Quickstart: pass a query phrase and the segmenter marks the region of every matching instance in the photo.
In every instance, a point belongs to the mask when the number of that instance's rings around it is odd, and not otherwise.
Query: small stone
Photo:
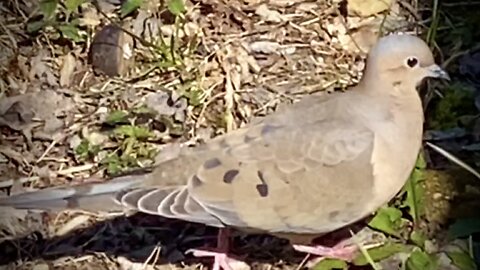
[[[95,35],[89,51],[89,63],[91,63],[96,74],[97,73],[104,74],[111,77],[126,75],[133,62],[133,39],[119,27],[115,25],[107,25],[98,32]]]
[[[434,193],[432,196],[433,199],[436,200],[440,200],[443,196],[441,193],[437,192],[438,193]]]

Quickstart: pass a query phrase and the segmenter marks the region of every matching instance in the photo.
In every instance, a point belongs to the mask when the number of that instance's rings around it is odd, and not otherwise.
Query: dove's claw
[[[319,245],[315,246],[297,245],[293,245],[293,248],[297,251],[323,257],[338,259],[346,261],[352,261],[354,258],[358,249],[356,246],[337,245],[333,247],[327,247]]]
[[[241,264],[245,264],[244,262],[230,258],[226,253],[196,249],[192,249],[188,251],[188,253],[192,253],[193,256],[198,257],[214,257],[214,263],[212,269],[213,270],[221,270],[219,269],[228,270],[233,270],[238,269],[237,265]]]
[[[217,248],[213,250],[199,249],[191,249],[186,252],[188,253],[192,253],[193,256],[198,257],[214,257],[214,262],[212,270],[221,270],[219,269],[227,270],[250,269],[250,268],[245,262],[238,260],[232,258],[227,255],[229,249],[230,231],[222,227],[219,231],[217,238]]]

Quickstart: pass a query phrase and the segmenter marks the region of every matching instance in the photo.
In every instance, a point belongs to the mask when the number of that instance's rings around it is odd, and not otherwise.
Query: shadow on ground
[[[105,221],[99,222],[92,226],[87,228],[75,230],[63,236],[46,239],[38,231],[24,237],[6,241],[0,244],[0,264],[4,265],[22,259],[34,260],[39,259],[50,260],[67,256],[75,257],[100,252],[115,256],[123,256],[132,261],[145,262],[157,245],[161,247],[160,258],[157,264],[185,262],[185,264],[202,263],[212,263],[210,258],[195,258],[189,255],[184,255],[185,251],[192,248],[207,247],[215,248],[217,229],[190,223],[141,214],[136,214],[129,217],[118,217]],[[280,259],[289,263],[296,264],[303,259],[302,255],[294,252],[286,240],[281,239],[266,235],[248,235],[238,232],[234,232],[232,240],[231,253],[240,257],[246,256],[245,261],[250,264],[250,262],[274,262]]]

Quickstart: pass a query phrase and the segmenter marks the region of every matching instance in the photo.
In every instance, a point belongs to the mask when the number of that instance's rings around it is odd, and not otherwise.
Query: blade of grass
[[[434,0],[433,2],[432,13],[432,22],[428,30],[426,39],[428,44],[431,45],[433,44],[431,43],[435,40],[438,24],[439,24],[438,7],[438,0]]]
[[[349,231],[352,237],[352,239],[355,245],[357,245],[359,249],[370,265],[374,270],[382,270],[382,268],[377,265],[373,260],[369,254],[367,249],[363,246],[357,238],[357,237],[353,232],[351,229],[350,231]]]
[[[452,154],[445,150],[440,147],[428,142],[426,144],[434,150],[443,156],[467,171],[471,173],[479,179],[480,179],[480,173],[464,162]]]

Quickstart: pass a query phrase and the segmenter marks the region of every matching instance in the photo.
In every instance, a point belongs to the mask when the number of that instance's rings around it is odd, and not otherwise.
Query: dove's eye
[[[408,57],[406,60],[406,65],[411,68],[413,68],[417,66],[418,64],[418,59],[415,57]]]

